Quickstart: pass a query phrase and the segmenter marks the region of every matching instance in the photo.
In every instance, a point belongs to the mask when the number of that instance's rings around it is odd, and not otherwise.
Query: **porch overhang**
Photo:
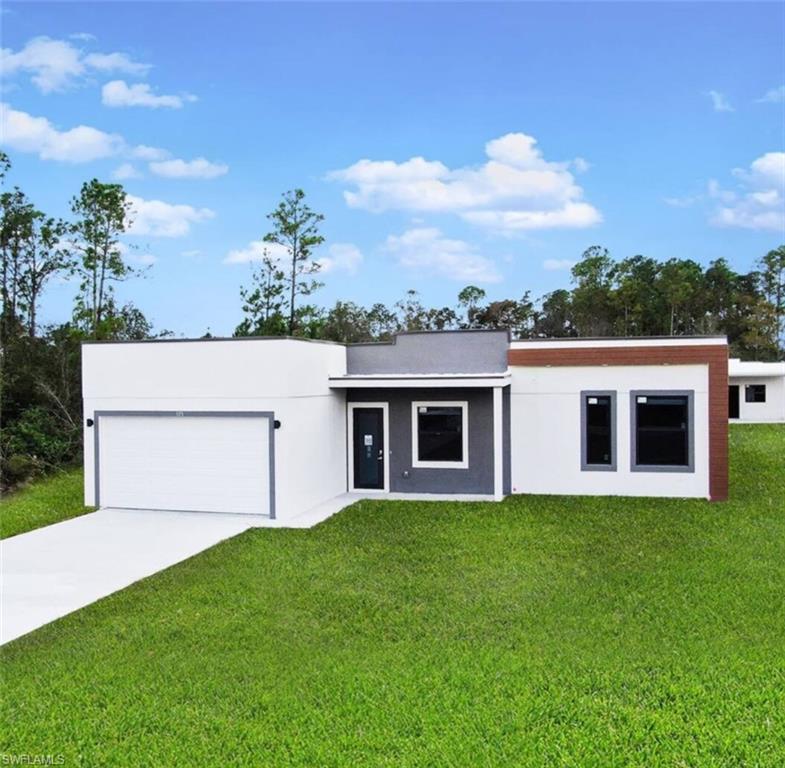
[[[501,372],[473,374],[360,374],[328,377],[329,387],[333,389],[376,389],[381,388],[400,389],[415,388],[419,389],[428,388],[502,388],[510,384],[511,375],[509,371]]]

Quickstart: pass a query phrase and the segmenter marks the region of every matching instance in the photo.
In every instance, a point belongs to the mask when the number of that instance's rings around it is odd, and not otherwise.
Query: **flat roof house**
[[[729,361],[729,420],[744,423],[785,423],[785,362],[748,362],[732,357]]]
[[[392,342],[349,345],[285,338],[182,340],[85,344],[83,348],[85,503],[115,508],[226,512],[262,515],[286,522],[346,492],[367,495],[423,494],[429,497],[499,500],[512,493],[697,497],[721,500],[727,497],[728,352],[725,337],[606,339],[511,340],[506,330],[400,333]]]

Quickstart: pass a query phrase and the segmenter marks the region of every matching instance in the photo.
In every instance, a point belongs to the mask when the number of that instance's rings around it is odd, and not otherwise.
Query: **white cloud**
[[[732,175],[737,179],[737,190],[724,189],[715,181],[710,182],[708,190],[709,197],[719,202],[710,222],[716,226],[775,231],[785,234],[785,152],[769,152],[754,160],[747,169],[735,168]]]
[[[190,161],[179,159],[151,162],[149,166],[151,171],[156,175],[169,178],[209,179],[224,175],[228,172],[228,165],[210,162],[201,157]]]
[[[131,154],[135,157],[143,160],[152,161],[162,160],[167,158],[171,155],[167,150],[160,148],[144,145],[138,145],[133,149]]]
[[[759,103],[781,103],[785,102],[785,84],[769,90],[760,98],[756,100]]]
[[[46,118],[33,116],[25,112],[16,110],[4,103],[0,103],[0,135],[3,144],[16,151],[37,154],[41,159],[73,163],[80,163],[113,156],[121,152],[124,146],[122,137],[104,132],[88,126],[80,125],[65,131],[58,130]]]
[[[601,222],[601,213],[588,203],[582,201],[583,193],[569,169],[571,163],[546,161],[533,138],[521,133],[511,133],[486,143],[485,150],[488,160],[480,166],[467,166],[451,169],[441,162],[414,157],[401,163],[363,159],[349,167],[328,174],[328,178],[346,183],[352,187],[343,193],[348,206],[372,211],[401,210],[420,212],[452,212],[475,224],[507,230],[553,227],[584,227]],[[589,166],[584,159],[572,161],[573,167],[585,169]]]
[[[543,263],[543,268],[548,271],[572,270],[572,267],[578,262],[568,259],[546,259]]]
[[[199,258],[202,254],[201,250],[195,249],[180,251],[180,256],[190,259],[194,259]]]
[[[138,107],[179,109],[187,102],[195,101],[196,97],[190,94],[174,95],[159,95],[154,93],[149,84],[145,83],[138,83],[130,85],[122,80],[114,80],[104,84],[102,88],[102,102],[105,106],[114,107]]]
[[[97,39],[95,35],[91,33],[83,32],[69,34],[69,38],[83,42],[88,42],[93,41]]]
[[[142,266],[150,266],[158,261],[157,257],[151,253],[140,250],[136,247],[120,241],[117,245],[117,249],[125,261],[131,264]]]
[[[463,214],[463,218],[470,223],[508,232],[538,229],[563,228],[583,228],[592,226],[602,220],[599,213],[594,207],[587,203],[581,202],[567,202],[560,208],[555,210],[533,211],[499,210],[473,211]]]
[[[328,255],[317,260],[320,265],[321,271],[325,273],[342,271],[352,275],[356,274],[364,258],[362,253],[357,246],[351,243],[336,243],[329,246],[328,251]]]
[[[476,252],[475,248],[465,241],[446,238],[438,228],[421,227],[408,230],[402,234],[389,236],[382,249],[393,256],[402,267],[424,274],[434,274],[451,280],[467,282],[497,282],[501,280],[501,276],[492,261]]]
[[[144,74],[150,66],[133,61],[126,54],[118,53],[103,54],[99,53],[86,54],[66,40],[55,40],[45,36],[30,39],[23,48],[15,52],[11,48],[0,49],[0,72],[7,77],[22,72],[29,73],[32,81],[43,93],[63,90],[93,72],[121,71],[131,74]]]
[[[120,181],[137,178],[141,178],[142,174],[138,171],[134,165],[126,162],[117,167],[112,174],[112,178]]]
[[[714,111],[719,112],[731,112],[735,111],[725,95],[715,90],[711,90],[707,93],[711,100]]]
[[[213,178],[228,173],[228,165],[210,162],[203,158],[187,161],[178,159],[168,160],[170,153],[164,149],[143,145],[130,148],[121,135],[108,133],[92,127],[82,125],[66,130],[59,130],[47,118],[34,116],[22,111],[13,109],[9,104],[0,101],[0,144],[20,152],[37,154],[40,159],[71,163],[81,163],[120,155],[149,162],[150,168],[156,175],[173,178]],[[142,177],[140,171],[130,162],[124,162],[113,171],[114,179],[123,180]]]
[[[131,251],[128,256],[128,261],[141,266],[150,266],[156,263],[158,260],[156,256],[150,253],[145,252],[143,253],[138,253]]]
[[[585,173],[591,168],[591,164],[583,158],[577,156],[572,162],[572,166],[577,173]]]
[[[275,243],[268,243],[261,240],[256,240],[249,243],[246,247],[229,251],[223,260],[224,264],[243,264],[260,262],[265,254],[286,269],[290,261],[290,256],[287,248]],[[328,248],[326,256],[314,260],[319,263],[322,272],[345,272],[349,274],[355,274],[363,260],[363,254],[353,243],[335,243]]]
[[[172,204],[158,200],[147,200],[128,194],[127,200],[131,205],[131,223],[128,230],[130,234],[166,237],[179,237],[189,234],[192,225],[215,217],[215,212],[207,208],[195,208],[189,205],[179,204]]]
[[[663,201],[669,206],[677,208],[686,208],[690,207],[700,200],[702,197],[695,195],[686,195],[684,196],[672,196],[663,198]]]
[[[143,75],[147,73],[151,67],[151,65],[133,61],[127,54],[115,52],[110,54],[96,53],[87,54],[84,58],[84,62],[88,67],[101,72],[119,72],[134,75]]]
[[[223,263],[230,264],[242,264],[261,261],[266,251],[269,257],[271,257],[274,261],[283,262],[289,259],[288,250],[283,246],[273,243],[267,243],[262,240],[257,240],[249,243],[245,248],[232,250],[223,258]]]

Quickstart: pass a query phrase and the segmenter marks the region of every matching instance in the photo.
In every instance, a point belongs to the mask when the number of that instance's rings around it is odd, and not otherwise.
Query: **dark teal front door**
[[[353,407],[353,484],[356,489],[384,489],[384,464],[385,460],[384,431],[384,416],[383,409],[378,407]]]

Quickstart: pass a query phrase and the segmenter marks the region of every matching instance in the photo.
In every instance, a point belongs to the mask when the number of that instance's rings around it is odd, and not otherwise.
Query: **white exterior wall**
[[[730,421],[748,423],[772,423],[785,422],[785,376],[736,376],[730,375],[729,380],[730,385],[739,385],[739,418]],[[766,401],[762,403],[751,403],[745,401],[745,388],[746,384],[762,384],[766,386]]]
[[[511,367],[511,452],[513,493],[610,495],[684,497],[709,497],[708,380],[708,365],[635,366],[596,366]],[[631,472],[631,429],[630,390],[694,390],[694,472]],[[580,392],[586,390],[616,390],[617,413],[616,421],[617,471],[581,471],[581,421]]]
[[[82,347],[84,414],[85,420],[98,411],[272,411],[282,427],[275,431],[275,468],[276,518],[286,519],[346,491],[345,394],[328,389],[328,377],[346,375],[346,354],[344,346],[283,339],[261,339],[257,340],[87,344]],[[85,504],[94,504],[94,428],[84,426]]]

